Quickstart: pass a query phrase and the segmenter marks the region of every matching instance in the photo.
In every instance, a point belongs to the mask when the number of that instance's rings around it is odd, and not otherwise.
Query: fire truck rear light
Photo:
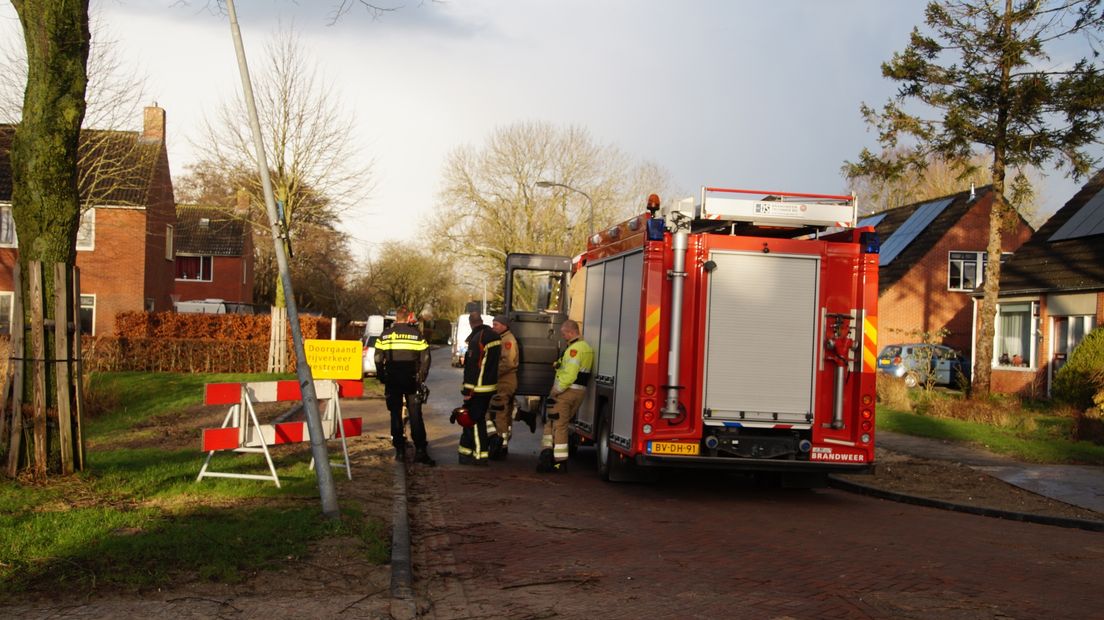
[[[871,437],[869,434],[865,433],[861,435],[860,439],[862,443],[870,443]]]
[[[643,406],[645,410],[650,411],[654,410],[656,404],[654,399],[650,398],[646,398],[643,402]]]
[[[872,423],[869,421],[864,421],[861,423],[861,427],[864,432],[865,433],[869,433],[872,429]]]
[[[647,424],[643,425],[642,430],[644,434],[649,435],[653,432],[653,428],[650,424]]]
[[[873,414],[871,410],[867,409],[863,409],[861,412],[861,416],[864,420],[868,420],[872,419]]]
[[[869,394],[864,394],[862,397],[862,404],[866,406],[867,406],[871,405],[873,401],[873,397]]]
[[[654,421],[655,415],[654,411],[646,410],[643,414],[644,421],[649,423]]]
[[[654,385],[649,384],[644,387],[644,394],[650,396],[655,394],[656,389]]]

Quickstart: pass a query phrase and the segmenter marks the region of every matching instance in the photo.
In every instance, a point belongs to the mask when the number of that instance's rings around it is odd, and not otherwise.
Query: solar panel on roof
[[[864,218],[857,223],[856,227],[871,226],[877,226],[885,217],[886,213],[878,213]]]
[[[1048,238],[1048,242],[1085,237],[1104,234],[1104,190],[1101,190],[1088,201],[1053,234]]]
[[[881,246],[881,251],[879,261],[879,266],[885,266],[889,264],[924,230],[941,214],[943,210],[953,202],[954,197],[950,197],[925,203],[918,208]]]

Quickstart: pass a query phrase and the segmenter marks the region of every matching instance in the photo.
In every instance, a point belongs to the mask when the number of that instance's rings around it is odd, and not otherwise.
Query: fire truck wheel
[[[611,460],[613,457],[612,452],[609,446],[610,428],[609,415],[603,415],[600,420],[598,433],[595,441],[596,447],[597,467],[600,478],[604,481],[610,481]]]
[[[607,412],[603,412],[596,441],[597,466],[600,477],[603,481],[618,482],[634,480],[631,464],[627,462],[615,451],[610,446],[611,423]]]
[[[918,375],[914,372],[910,372],[905,375],[904,379],[906,387],[911,388],[915,388],[919,383],[919,379]]]

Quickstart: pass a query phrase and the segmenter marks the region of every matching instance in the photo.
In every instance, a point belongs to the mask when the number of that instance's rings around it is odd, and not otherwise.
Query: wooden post
[[[72,303],[72,316],[74,329],[71,344],[72,373],[71,378],[74,383],[73,392],[75,399],[73,408],[76,417],[74,428],[76,434],[74,441],[76,448],[76,469],[82,472],[85,468],[85,448],[83,436],[82,423],[84,413],[83,372],[80,312],[80,269],[73,266],[70,299]]]
[[[69,345],[68,333],[70,328],[68,317],[70,305],[67,300],[70,290],[67,284],[68,265],[57,262],[54,266],[54,361],[55,383],[57,394],[57,407],[61,465],[63,474],[67,475],[73,473],[74,469],[73,456],[74,456],[70,402]]]
[[[7,473],[10,478],[14,478],[18,472],[23,431],[22,400],[24,377],[24,351],[25,347],[24,330],[24,309],[22,289],[22,277],[20,264],[17,260],[13,266],[13,297],[11,341],[11,354],[13,366],[12,415],[10,448],[8,462]]]
[[[45,353],[45,334],[44,321],[45,317],[43,292],[43,266],[41,261],[30,262],[31,327],[32,336],[33,372],[34,450],[34,478],[41,480],[45,478],[47,471],[47,419]]]

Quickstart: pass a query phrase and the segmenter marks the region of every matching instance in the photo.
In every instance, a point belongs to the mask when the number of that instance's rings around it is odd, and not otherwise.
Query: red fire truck
[[[706,187],[700,196],[661,210],[658,198],[650,199],[647,212],[592,235],[585,253],[573,263],[567,257],[509,255],[504,300],[522,351],[519,394],[547,395],[552,381],[552,364],[560,347],[558,325],[568,316],[581,319],[583,336],[595,351],[594,379],[572,429],[581,443],[595,445],[600,476],[610,481],[630,478],[634,469],[652,466],[723,467],[778,476],[790,484],[816,485],[830,472],[866,472],[873,468],[877,305],[878,241],[871,227],[855,228],[857,210],[854,197]]]

